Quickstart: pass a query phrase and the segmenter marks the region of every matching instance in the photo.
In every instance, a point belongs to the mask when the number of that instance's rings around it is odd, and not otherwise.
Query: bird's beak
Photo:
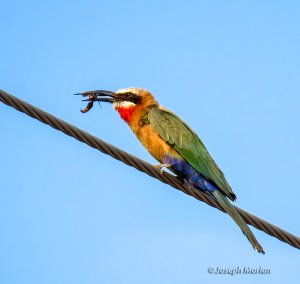
[[[99,101],[112,103],[116,101],[118,98],[115,93],[111,91],[101,90],[97,90],[93,91],[89,91],[81,93],[73,94],[76,95],[80,95],[84,97],[88,97],[89,98],[85,99],[81,101],[91,101],[89,102]]]

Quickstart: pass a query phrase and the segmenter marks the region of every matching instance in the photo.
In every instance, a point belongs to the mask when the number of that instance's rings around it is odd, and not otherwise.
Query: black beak
[[[83,101],[87,101],[89,102],[85,108],[86,109],[81,110],[82,113],[86,113],[87,112],[92,108],[95,101],[101,102],[99,101],[113,103],[117,100],[117,97],[114,92],[102,90],[96,90],[94,91],[89,91],[81,93],[73,94],[76,95],[80,95],[84,97],[88,97],[87,99],[81,100]]]
[[[89,91],[81,93],[73,94],[76,95],[80,95],[84,97],[88,97],[87,99],[81,100],[84,101],[91,101],[89,102],[99,101],[112,103],[116,101],[117,99],[117,97],[114,92],[110,91],[102,90],[95,90],[93,91]]]

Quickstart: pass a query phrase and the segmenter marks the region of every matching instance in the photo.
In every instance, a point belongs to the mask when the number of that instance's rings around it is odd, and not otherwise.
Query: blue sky
[[[151,163],[157,163],[142,147],[128,128],[108,105],[96,106],[85,116],[78,110],[85,106],[72,93],[95,89],[115,90],[126,87],[135,86],[150,89],[161,104],[176,112],[198,133],[223,171],[238,197],[237,205],[299,236],[299,218],[300,116],[299,57],[300,43],[299,21],[300,5],[298,1],[98,1],[2,1],[0,25],[1,46],[0,83],[1,88]],[[267,253],[263,256],[255,253],[234,223],[228,216],[153,179],[87,146],[0,103],[1,156],[0,219],[0,283],[202,283],[283,283],[298,279],[299,251],[257,230],[252,229]],[[229,269],[239,267],[263,267],[271,270],[271,275],[209,275],[208,267]]]

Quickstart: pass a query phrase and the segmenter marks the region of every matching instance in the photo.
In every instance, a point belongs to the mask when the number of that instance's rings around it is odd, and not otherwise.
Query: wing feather
[[[162,108],[152,108],[148,114],[148,119],[150,123],[158,133],[160,137],[170,144],[185,160],[208,180],[213,183],[227,196],[232,200],[235,200],[235,195],[226,180],[224,175],[210,155],[202,142],[195,132],[183,121],[173,113],[166,109]]]

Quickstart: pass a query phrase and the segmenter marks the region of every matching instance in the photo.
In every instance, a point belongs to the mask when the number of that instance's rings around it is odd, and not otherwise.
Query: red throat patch
[[[123,120],[128,123],[130,122],[133,114],[133,112],[135,108],[134,106],[130,107],[116,107],[116,109],[120,115]]]

